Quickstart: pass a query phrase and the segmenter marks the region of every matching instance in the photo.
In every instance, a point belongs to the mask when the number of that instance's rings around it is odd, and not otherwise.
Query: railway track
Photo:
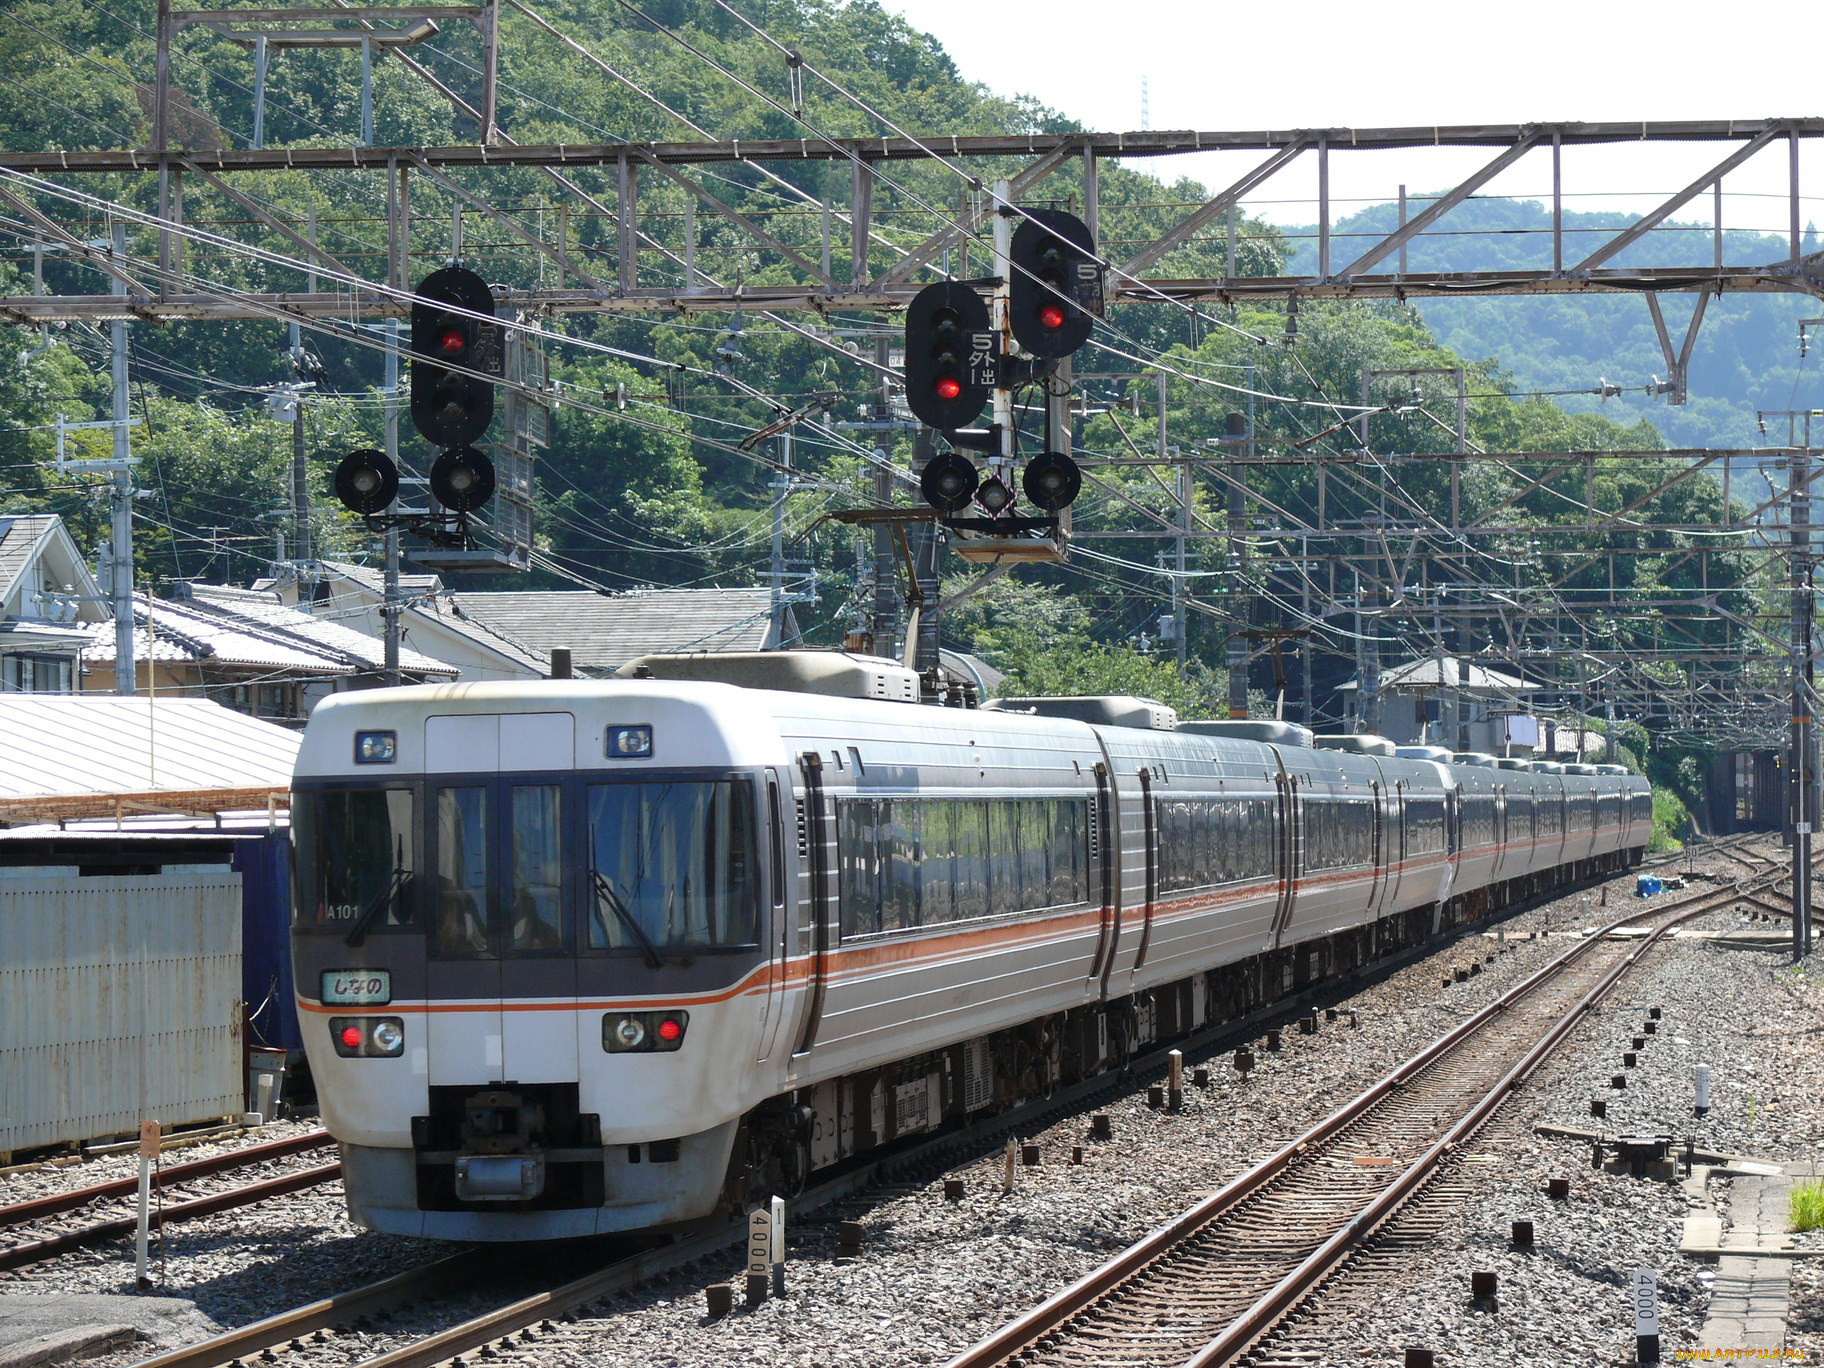
[[[1442,1163],[1474,1134],[1653,942],[1680,922],[1736,904],[1743,893],[1772,884],[1770,873],[1733,886],[1709,889],[1611,922],[1413,1057],[1268,1159],[1128,1250],[952,1360],[947,1368],[1084,1368],[1213,1367],[1235,1361],[1283,1323],[1307,1296],[1439,1178]],[[1615,938],[1634,923],[1645,923],[1641,934]]]
[[[109,1181],[0,1208],[0,1229],[17,1234],[17,1228],[42,1226],[64,1216],[79,1214],[85,1218],[80,1224],[57,1226],[0,1248],[0,1270],[22,1267],[80,1248],[132,1233],[137,1225],[136,1213],[94,1221],[86,1220],[86,1207],[132,1199],[137,1191],[137,1177]],[[159,1224],[181,1223],[336,1180],[340,1173],[340,1160],[160,1206],[156,1219]],[[201,1179],[325,1148],[334,1143],[326,1132],[319,1130],[161,1169],[156,1186],[161,1196]]]
[[[429,1298],[484,1286],[491,1272],[497,1284],[499,1263],[487,1260],[487,1250],[473,1250],[150,1359],[134,1368],[219,1368],[237,1361],[268,1363],[295,1355],[307,1360],[316,1354],[360,1368],[431,1368],[511,1357],[536,1362],[541,1346],[554,1352],[568,1339],[584,1340],[592,1332],[574,1329],[567,1323],[591,1313],[593,1306],[651,1279],[739,1244],[741,1229],[729,1228],[616,1256],[598,1252],[599,1265],[582,1276],[540,1290],[432,1335],[365,1357],[363,1345],[390,1308],[407,1309]],[[1021,1133],[1131,1088],[1135,1080],[1164,1069],[1166,1050],[1135,1059],[1129,1076],[1105,1075],[1059,1091],[1053,1098],[1003,1115],[981,1131],[937,1137],[814,1188],[788,1206],[793,1219],[865,1188],[925,1172],[942,1172],[964,1155],[974,1156],[996,1147],[1001,1134]],[[1188,1054],[1259,1036],[1264,1027],[1293,1020],[1323,998],[1322,987],[1176,1044]],[[1440,950],[1435,942],[1385,962],[1387,972]],[[1692,895],[1722,901],[1735,895],[1732,889]]]

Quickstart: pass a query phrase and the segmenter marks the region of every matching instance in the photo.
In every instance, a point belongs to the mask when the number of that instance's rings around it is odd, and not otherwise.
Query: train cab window
[[[436,892],[433,917],[436,948],[445,955],[477,956],[489,953],[488,916],[489,850],[486,791],[484,786],[440,788],[435,791]]]
[[[412,879],[415,867],[412,792],[398,789],[327,790],[298,796],[293,813],[297,887],[294,903],[297,921],[333,929],[363,922],[366,933],[409,926],[412,921]]]
[[[565,949],[563,930],[563,896],[560,787],[554,785],[512,786],[510,805],[511,865],[507,904],[509,950],[520,954],[559,953]]]
[[[755,946],[758,942],[759,886],[753,785],[744,779],[591,785],[587,794],[588,867],[585,871],[585,941],[588,949],[658,955],[668,947],[707,949]]]

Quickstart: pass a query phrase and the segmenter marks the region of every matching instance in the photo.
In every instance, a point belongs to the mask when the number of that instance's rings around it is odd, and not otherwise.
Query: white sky
[[[1539,0],[1520,5],[1404,0],[1388,5],[1312,0],[1296,5],[1186,3],[1182,0],[999,0],[882,0],[942,43],[964,76],[1002,94],[1028,94],[1097,131],[1140,129],[1143,77],[1151,129],[1235,130],[1655,119],[1756,119],[1816,115],[1824,103],[1814,43],[1803,40],[1804,21],[1788,29],[1751,31],[1766,13],[1680,5],[1606,5]],[[1728,154],[1728,143],[1566,149],[1567,208],[1650,208]],[[1494,155],[1494,148],[1332,154],[1332,190],[1338,218],[1367,202],[1392,198],[1403,181],[1412,193],[1443,188]],[[1725,227],[1786,231],[1786,151],[1779,143],[1725,180]],[[1283,224],[1315,221],[1315,159],[1309,156],[1246,202],[1249,211]],[[1187,174],[1214,189],[1236,178],[1264,154],[1241,153],[1135,162],[1168,180]],[[1550,195],[1549,151],[1535,152],[1482,193]],[[1808,145],[1800,164],[1805,217],[1824,225],[1824,149]],[[1706,193],[1678,217],[1708,222],[1711,200]]]

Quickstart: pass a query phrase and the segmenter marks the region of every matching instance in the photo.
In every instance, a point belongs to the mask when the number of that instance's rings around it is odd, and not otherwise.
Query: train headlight
[[[610,1053],[652,1052],[672,1052],[681,1047],[688,1026],[688,1012],[674,1009],[654,1012],[609,1013],[603,1017],[603,1048]]]
[[[360,731],[355,734],[354,760],[358,764],[393,764],[397,758],[397,733],[392,730],[378,731]]]
[[[613,725],[606,730],[606,756],[610,759],[652,758],[653,753],[653,730],[651,725]]]
[[[375,1023],[370,1032],[371,1043],[379,1053],[390,1056],[399,1054],[402,1050],[404,1035],[401,1024],[390,1018],[382,1018]]]
[[[336,1017],[329,1020],[329,1029],[337,1055],[346,1058],[399,1057],[403,1052],[404,1038],[403,1019],[396,1017]]]

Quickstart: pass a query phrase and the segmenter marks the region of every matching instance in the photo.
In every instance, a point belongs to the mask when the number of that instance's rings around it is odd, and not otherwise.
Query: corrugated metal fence
[[[131,1132],[141,1119],[155,1119],[169,1126],[238,1114],[243,1108],[241,1016],[242,891],[239,875],[213,870],[144,875],[7,874],[0,870],[0,1153]]]

